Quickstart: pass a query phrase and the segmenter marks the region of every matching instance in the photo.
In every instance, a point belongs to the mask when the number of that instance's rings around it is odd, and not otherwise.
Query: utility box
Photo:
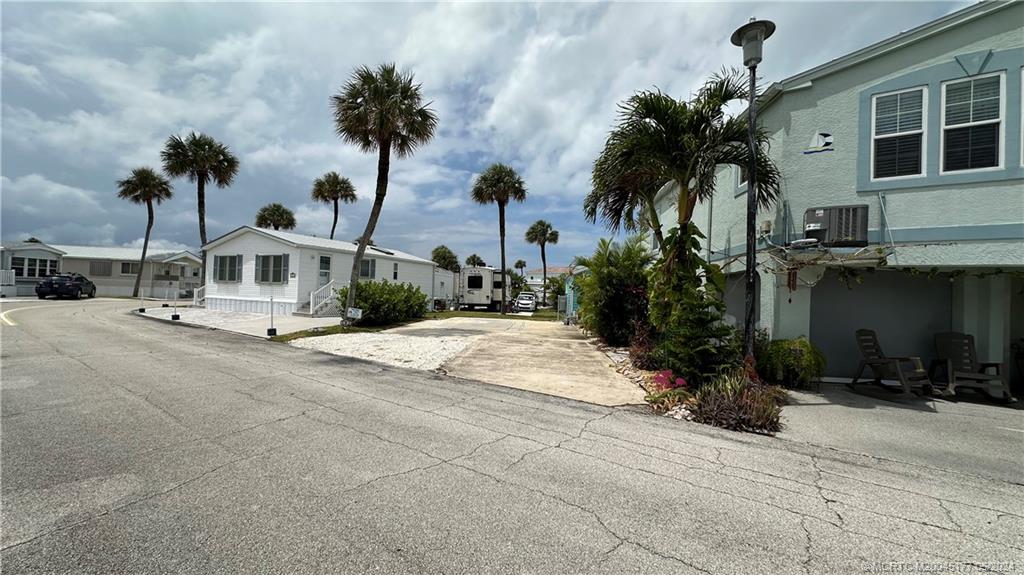
[[[819,245],[830,247],[862,247],[868,245],[867,231],[868,221],[868,205],[849,205],[812,208],[806,210],[804,217],[804,238],[818,240]]]

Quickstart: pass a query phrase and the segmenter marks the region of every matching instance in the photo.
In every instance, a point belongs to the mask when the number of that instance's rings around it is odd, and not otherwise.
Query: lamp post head
[[[747,68],[755,67],[762,61],[762,42],[773,34],[776,27],[774,23],[768,20],[758,20],[751,18],[750,22],[740,27],[732,34],[731,39],[732,45],[743,47],[743,63]]]

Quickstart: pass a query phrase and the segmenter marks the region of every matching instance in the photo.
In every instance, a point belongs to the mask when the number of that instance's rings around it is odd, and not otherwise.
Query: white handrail
[[[324,305],[330,301],[334,296],[334,281],[332,280],[320,288],[310,293],[310,302],[309,313],[314,314]]]
[[[205,303],[205,286],[200,286],[193,289],[193,304],[197,306]]]

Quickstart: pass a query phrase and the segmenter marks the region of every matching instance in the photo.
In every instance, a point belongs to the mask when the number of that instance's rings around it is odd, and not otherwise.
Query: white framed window
[[[883,180],[924,176],[926,170],[927,87],[916,87],[899,91],[873,95],[872,100],[871,180]]]
[[[25,257],[11,257],[11,267],[16,277],[25,277]]]
[[[747,184],[747,166],[737,166],[736,172],[737,184],[737,188],[746,188]]]
[[[287,283],[288,275],[288,254],[277,254],[273,255],[256,255],[256,262],[255,279],[256,283],[263,283],[278,284]]]
[[[214,265],[213,280],[216,282],[241,282],[243,257],[240,255],[230,255],[228,256],[214,256]]]
[[[106,277],[112,276],[112,261],[89,261],[89,276]]]
[[[942,86],[942,136],[940,173],[946,173],[997,169],[1002,168],[1005,94],[1004,72],[999,72],[966,79],[944,82]]]
[[[365,259],[365,258],[360,261],[360,278],[365,279],[375,279],[375,267],[376,259]]]
[[[120,268],[120,273],[123,275],[137,275],[139,272],[139,262],[121,262]]]
[[[396,261],[393,264],[393,273],[392,271],[393,280],[398,280],[399,272],[399,265]]]

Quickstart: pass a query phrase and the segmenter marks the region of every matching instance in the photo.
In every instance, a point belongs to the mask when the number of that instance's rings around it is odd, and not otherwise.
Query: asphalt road
[[[900,572],[945,565],[972,573],[969,563],[1007,574],[1024,570],[1024,488],[1020,483],[787,440],[731,433],[623,409],[607,408],[330,356],[231,334],[169,325],[127,315],[131,302],[98,301],[3,304],[12,325],[2,324],[2,419],[0,447],[3,510],[0,559],[4,573],[706,573],[747,574]]]

